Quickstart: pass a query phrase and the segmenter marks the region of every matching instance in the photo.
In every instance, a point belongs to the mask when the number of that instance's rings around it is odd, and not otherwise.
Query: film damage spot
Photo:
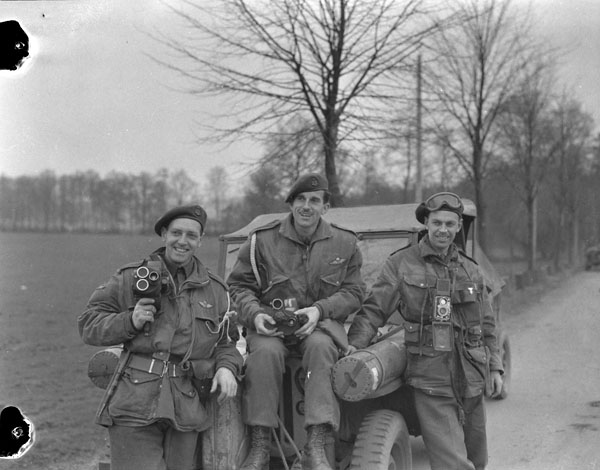
[[[19,23],[14,20],[0,22],[0,70],[17,70],[29,55],[29,38]]]
[[[34,440],[34,429],[32,423],[21,412],[16,406],[8,406],[3,408],[0,414],[0,458],[16,459],[21,457],[32,447]]]

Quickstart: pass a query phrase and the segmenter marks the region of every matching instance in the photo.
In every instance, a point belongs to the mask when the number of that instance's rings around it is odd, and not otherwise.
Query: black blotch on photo
[[[0,22],[0,70],[17,70],[29,55],[29,38],[16,19]]]
[[[19,409],[13,406],[6,406],[0,414],[0,457],[14,457],[29,443],[32,437],[30,426],[25,420],[25,418]]]

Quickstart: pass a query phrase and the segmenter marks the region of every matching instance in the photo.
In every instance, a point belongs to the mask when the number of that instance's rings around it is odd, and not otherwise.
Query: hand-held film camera
[[[277,298],[271,301],[269,313],[277,323],[273,325],[267,323],[266,327],[270,329],[276,329],[283,332],[285,336],[291,336],[308,321],[308,317],[304,314],[296,315],[294,312],[298,311],[297,300],[294,298],[281,299]]]
[[[434,350],[441,351],[452,351],[453,329],[451,321],[451,314],[452,310],[451,303],[451,281],[447,279],[438,279],[436,285],[436,290],[434,298],[432,321],[433,343]]]
[[[149,260],[143,265],[137,268],[134,273],[133,295],[136,302],[142,298],[149,298],[154,299],[154,305],[156,309],[156,316],[161,312],[161,296],[166,285],[166,280],[162,275],[162,263],[159,261]],[[148,337],[150,325],[148,321],[144,326],[144,334]]]

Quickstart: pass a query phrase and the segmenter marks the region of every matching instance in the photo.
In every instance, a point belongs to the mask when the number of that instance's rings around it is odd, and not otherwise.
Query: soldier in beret
[[[395,409],[401,407],[400,395],[414,397],[414,406],[432,470],[484,470],[488,459],[483,395],[487,384],[491,397],[497,396],[501,392],[503,368],[498,346],[496,324],[483,273],[475,261],[467,257],[454,242],[462,227],[463,201],[455,193],[441,192],[431,196],[417,207],[415,214],[418,221],[425,225],[427,233],[419,243],[402,249],[390,255],[366,299],[362,309],[354,318],[348,334],[351,350],[367,347],[371,340],[394,312],[399,312],[403,319],[407,352],[407,366],[404,377],[409,389],[401,389],[381,399],[387,408]]]
[[[332,440],[332,433],[339,428],[340,413],[330,380],[331,369],[348,343],[343,324],[348,315],[358,310],[363,299],[364,287],[360,272],[362,261],[355,233],[329,223],[322,218],[329,208],[328,181],[319,174],[306,174],[295,182],[285,200],[292,211],[285,219],[275,221],[254,231],[240,250],[238,258],[228,279],[228,283],[237,306],[240,323],[247,328],[247,346],[249,354],[246,361],[243,401],[243,421],[251,427],[251,450],[240,470],[262,470],[268,468],[271,430],[278,426],[278,410],[285,360],[291,347],[298,348],[306,375],[304,411],[307,440],[301,463],[303,469],[331,469],[335,466],[326,455],[325,443]],[[272,310],[279,305],[291,306],[298,317],[303,316],[307,320],[290,338],[278,328]]]
[[[198,467],[195,454],[199,434],[211,425],[204,407],[208,394],[217,393],[219,403],[236,395],[243,359],[236,347],[237,329],[228,321],[231,304],[226,283],[205,268],[195,254],[200,246],[208,215],[200,205],[177,207],[165,213],[155,224],[155,231],[165,244],[145,259],[122,266],[107,282],[96,289],[78,320],[79,331],[85,343],[97,346],[123,345],[120,362],[101,402],[96,423],[108,427],[111,451],[111,470],[192,470]]]

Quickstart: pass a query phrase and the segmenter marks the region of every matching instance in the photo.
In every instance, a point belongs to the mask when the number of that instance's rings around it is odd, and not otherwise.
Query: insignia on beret
[[[198,207],[197,206],[194,210],[194,214],[197,216],[201,216],[202,214],[202,210]]]
[[[316,177],[314,177],[311,179],[311,183],[310,183],[312,187],[314,187],[318,186],[318,181]]]

